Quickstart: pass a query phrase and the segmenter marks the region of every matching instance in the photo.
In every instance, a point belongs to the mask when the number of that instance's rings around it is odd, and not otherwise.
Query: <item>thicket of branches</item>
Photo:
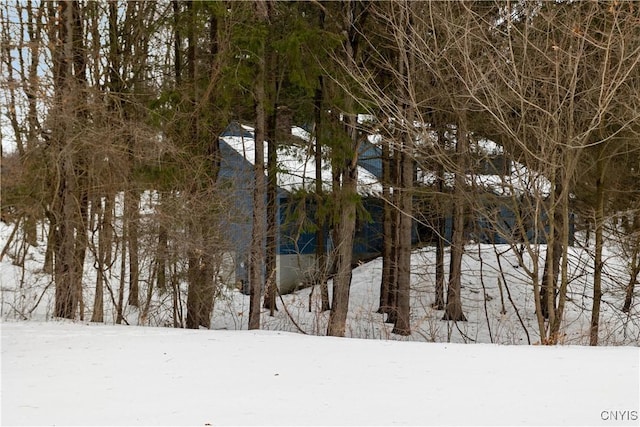
[[[330,310],[327,335],[345,336],[353,260],[352,249],[359,207],[357,166],[359,149],[369,134],[378,134],[381,155],[384,245],[379,307],[396,334],[410,335],[411,244],[416,222],[431,230],[436,250],[434,309],[443,310],[443,321],[466,321],[461,299],[462,259],[475,213],[512,246],[530,280],[541,340],[551,344],[559,342],[567,299],[569,250],[574,226],[585,233],[595,270],[590,343],[597,345],[604,264],[604,236],[613,236],[630,259],[623,311],[630,311],[640,266],[639,243],[640,24],[636,4],[621,2],[433,2],[393,1],[287,2],[73,1],[39,2],[27,0],[2,5],[2,221],[16,225],[8,245],[38,245],[38,232],[46,232],[46,260],[43,270],[53,275],[56,317],[126,322],[128,315],[145,324],[160,301],[168,301],[172,327],[210,327],[214,302],[226,283],[222,276],[235,245],[226,225],[235,215],[250,215],[253,233],[249,257],[250,328],[259,328],[261,308],[277,311],[275,278],[277,145],[287,143],[280,126],[288,120],[308,126],[314,138],[310,148],[319,166],[328,152],[333,173],[332,192],[324,191],[318,174],[313,202],[321,208],[309,218],[316,228],[319,243],[330,229],[334,250],[326,256],[323,242],[318,248],[316,280],[321,292],[323,310]],[[218,137],[232,120],[254,126],[257,151],[267,154],[255,159],[253,212],[237,212],[223,181],[218,179],[221,162]],[[505,178],[498,193],[477,189],[473,175],[482,139],[495,141],[510,164],[522,166],[527,191],[519,191]],[[498,204],[512,212],[513,223],[506,227],[496,212]],[[96,283],[85,283],[87,260],[93,260]],[[450,272],[444,272],[445,246],[450,246]],[[330,272],[334,281],[331,301],[327,284]],[[374,118],[364,122],[357,119],[363,112]],[[447,217],[453,226],[450,237],[446,236]],[[84,301],[89,287],[95,300]]]

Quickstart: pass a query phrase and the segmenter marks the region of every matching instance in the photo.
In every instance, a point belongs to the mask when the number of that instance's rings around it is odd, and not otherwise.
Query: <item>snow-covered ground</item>
[[[353,270],[347,331],[348,337],[439,342],[519,344],[535,344],[541,342],[536,319],[533,288],[523,268],[519,267],[514,254],[508,245],[468,245],[463,259],[462,304],[468,322],[442,322],[443,311],[432,309],[435,291],[435,248],[429,247],[415,250],[412,257],[411,317],[413,332],[408,338],[391,334],[392,325],[384,323],[384,317],[376,312],[379,306],[379,291],[382,263],[380,257]],[[621,311],[627,276],[619,256],[609,251],[605,255],[609,262],[606,268],[601,314],[600,341],[601,345],[640,345],[640,304],[636,303],[628,314]],[[571,247],[570,282],[561,343],[588,345],[592,298],[592,279],[590,258],[586,250]],[[303,331],[309,334],[322,335],[326,330],[328,314],[319,311],[318,290],[313,291],[313,301],[309,312],[309,295],[313,290],[308,288],[283,297],[284,305],[279,300],[280,311],[273,317],[263,314],[263,327],[270,330]],[[213,319],[214,327],[218,329],[246,329],[248,310],[248,297],[234,291],[217,302]],[[540,255],[540,276],[545,253],[543,249]]]
[[[325,334],[328,315],[318,310],[317,290],[311,299],[309,287],[281,298],[277,315],[262,314],[262,331],[246,331],[249,299],[236,290],[228,290],[216,302],[212,330],[195,331],[157,327],[172,324],[169,294],[153,296],[150,315],[143,319],[137,310],[127,306],[124,317],[131,326],[116,326],[112,312],[107,309],[105,325],[51,320],[54,293],[49,276],[41,272],[45,245],[27,251],[24,270],[13,263],[21,247],[13,245],[0,262],[2,358],[2,425],[396,425],[640,425],[640,306],[637,295],[630,314],[620,310],[628,277],[624,256],[614,244],[606,248],[600,344],[608,347],[591,348],[578,345],[588,344],[593,263],[586,249],[571,248],[569,294],[561,347],[496,345],[539,343],[531,283],[510,247],[469,244],[463,262],[463,309],[469,322],[442,322],[442,312],[431,308],[434,296],[434,248],[416,249],[412,259],[412,336],[396,337],[377,311],[382,260],[376,259],[354,269],[347,332],[351,340],[316,336]],[[89,258],[85,280],[85,318],[89,320],[95,282]],[[12,229],[0,222],[0,243],[3,248]],[[115,287],[120,279],[115,272],[109,276]],[[524,258],[528,268],[533,266],[530,256]]]
[[[67,322],[3,322],[2,326],[2,425],[464,425],[638,425],[640,349],[632,347],[523,346],[476,345],[331,338],[271,331],[180,330],[165,328],[90,325]]]
[[[435,292],[435,248],[429,246],[414,250],[412,258],[411,305],[412,334],[408,338],[391,334],[392,325],[384,324],[384,317],[378,313],[382,260],[378,258],[354,269],[351,289],[347,331],[347,337],[439,342],[514,344],[535,344],[541,341],[535,313],[533,281],[526,271],[538,265],[538,277],[542,276],[545,245],[533,246],[524,252],[524,265],[519,265],[513,248],[508,245],[467,244],[463,258],[462,287],[461,291],[463,310],[468,322],[442,322],[443,312],[432,308]],[[16,237],[0,261],[0,318],[44,321],[52,319],[54,291],[50,276],[42,272],[46,245],[43,241],[36,247],[24,246]],[[629,255],[624,253],[622,246],[611,239],[605,247],[599,339],[599,345],[640,345],[640,288],[636,287],[633,303],[628,314],[621,311],[629,278]],[[585,238],[579,234],[576,246],[569,248],[568,280],[569,284],[561,340],[562,344],[588,345],[593,289],[593,249],[584,249]],[[282,297],[278,302],[279,311],[271,318],[265,310],[262,317],[262,329],[325,335],[329,313],[319,311],[319,289],[306,288]],[[155,290],[151,299],[147,298],[145,280],[152,268],[152,258],[155,242],[140,242],[141,301],[149,302],[149,310],[141,310],[127,305],[124,310],[125,323],[130,325],[173,326],[172,292]],[[240,330],[247,329],[249,298],[233,287],[220,292],[211,321],[214,329]],[[105,294],[105,323],[115,323],[114,303],[120,283],[120,252],[116,252],[112,270],[105,273],[108,284]],[[96,282],[94,260],[90,250],[87,255],[84,277],[84,319],[91,319]],[[0,246],[4,248],[14,227],[0,221]],[[178,309],[184,322],[186,287],[183,283]],[[145,195],[145,206],[153,204],[152,195]],[[38,235],[43,239],[47,229],[41,225]],[[448,252],[445,256],[445,271],[448,271]],[[24,256],[24,268],[16,264]]]

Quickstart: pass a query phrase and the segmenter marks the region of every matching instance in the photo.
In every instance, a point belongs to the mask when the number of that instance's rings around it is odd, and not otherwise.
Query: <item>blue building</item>
[[[315,161],[309,133],[295,126],[292,130],[292,141],[278,146],[277,210],[278,214],[276,252],[276,281],[281,293],[290,292],[301,286],[316,269],[316,236],[314,220],[316,207],[313,198],[304,196],[315,190]],[[229,231],[235,250],[233,255],[236,281],[244,284],[243,289],[247,290],[249,257],[252,227],[255,149],[254,130],[250,127],[233,122],[219,138],[221,158],[219,184],[227,186],[233,201]],[[377,177],[366,169],[359,167],[358,191],[361,197],[363,209],[358,217],[353,252],[355,261],[368,259],[379,255],[382,245],[382,203],[378,198],[381,188]],[[330,164],[322,165],[323,187],[330,193],[332,180]],[[329,253],[333,247],[331,233],[324,235],[324,246]]]
[[[529,170],[523,165],[512,161],[504,154],[502,148],[492,141],[479,139],[474,146],[473,160],[466,177],[467,188],[474,194],[470,197],[471,207],[465,220],[465,235],[467,239],[488,244],[502,244],[523,241],[545,245],[549,226],[543,209],[535,206],[534,194],[541,195],[543,199],[548,196],[552,185],[544,176]],[[445,242],[450,243],[452,235],[452,216],[447,213],[439,219],[434,187],[436,178],[432,170],[416,169],[416,189],[414,199],[414,214],[417,219],[414,223],[414,243],[430,244],[435,242],[438,232],[438,222],[443,220]],[[381,148],[376,144],[379,138],[372,136],[360,146],[359,164],[376,176],[382,177]],[[445,192],[451,191],[455,177],[452,173],[445,173]],[[572,214],[569,233],[571,245],[573,243],[575,227]],[[445,207],[444,211],[451,211]]]
[[[300,127],[292,127],[292,140],[278,146],[278,162],[277,203],[276,281],[282,293],[290,292],[301,286],[316,271],[316,201],[310,194],[314,192],[316,175],[314,149],[310,134]],[[468,239],[486,243],[509,243],[521,239],[522,233],[517,224],[524,224],[527,241],[545,244],[545,230],[549,230],[542,214],[535,223],[533,215],[522,209],[531,199],[531,191],[548,191],[550,187],[548,180],[505,158],[491,141],[477,145],[484,151],[478,158],[472,172],[467,177],[467,183],[474,205],[466,219],[465,232]],[[248,260],[252,229],[255,145],[253,128],[233,122],[220,137],[221,165],[219,183],[227,187],[234,201],[229,230],[235,249],[233,253],[236,282],[248,284]],[[380,199],[382,170],[381,150],[378,137],[372,135],[359,146],[358,165],[358,190],[362,202],[356,224],[353,252],[355,262],[371,259],[380,255],[383,243],[382,227],[384,202]],[[431,244],[436,234],[436,216],[432,198],[435,179],[433,172],[417,168],[416,175],[415,215],[419,220],[414,222],[412,243]],[[328,162],[321,167],[323,186],[327,194],[331,192],[331,168]],[[445,224],[445,241],[451,240],[451,215],[443,217]],[[324,246],[329,254],[333,248],[331,233],[327,232],[324,237]],[[450,189],[453,182],[453,174],[445,174],[446,188]],[[420,199],[420,193],[426,195],[426,201]],[[573,237],[573,226],[570,232]]]

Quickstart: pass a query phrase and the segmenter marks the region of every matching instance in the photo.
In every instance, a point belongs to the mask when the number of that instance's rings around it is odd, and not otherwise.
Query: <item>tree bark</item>
[[[73,124],[76,120],[81,121],[86,117],[86,108],[84,104],[86,80],[84,75],[86,71],[82,35],[82,22],[79,17],[79,3],[62,1],[59,5],[58,31],[54,33],[56,46],[53,54],[54,68],[54,84],[56,101],[52,109],[53,126],[52,143],[49,148],[52,152],[54,161],[57,165],[57,188],[52,205],[53,224],[55,228],[54,275],[56,286],[54,316],[73,319],[80,308],[80,314],[83,318],[82,301],[82,274],[87,241],[86,218],[87,193],[82,155],[79,148],[70,146],[75,143]]]
[[[254,184],[253,197],[253,220],[252,237],[250,246],[249,277],[250,307],[248,329],[260,329],[261,294],[264,284],[264,256],[266,208],[265,199],[266,190],[264,156],[264,142],[266,138],[266,107],[267,97],[265,91],[266,67],[264,45],[262,51],[257,54],[257,67],[254,88],[255,115],[256,119],[254,139],[255,138]],[[267,23],[269,15],[268,6],[262,2],[257,2],[256,7],[256,14],[260,23]]]
[[[218,20],[215,10],[199,8],[196,3],[187,3],[185,14],[188,24],[186,28],[186,61],[187,79],[181,79],[187,90],[189,103],[189,126],[186,132],[191,141],[191,150],[199,163],[198,172],[188,185],[189,202],[194,206],[188,229],[190,246],[187,252],[189,286],[187,296],[187,310],[186,327],[194,329],[202,327],[210,328],[217,286],[215,271],[219,261],[219,252],[224,250],[219,244],[219,238],[216,234],[216,225],[218,211],[216,186],[220,165],[220,157],[218,137],[220,129],[216,116],[217,110],[214,88],[218,81],[217,71],[220,65],[219,48]],[[197,46],[202,40],[198,24],[201,19],[205,19],[209,22],[208,41],[208,54],[204,56],[206,62],[200,60]],[[175,71],[180,72],[178,66]]]
[[[392,173],[393,191],[391,195],[392,205],[392,225],[391,258],[389,290],[389,297],[388,301],[389,309],[387,314],[386,323],[395,324],[398,316],[398,309],[397,305],[398,297],[399,256],[400,242],[400,234],[401,212],[399,208],[401,201],[401,195],[400,191],[401,181],[401,151],[397,148],[393,150],[393,155],[391,160],[392,166]]]
[[[385,140],[382,143],[382,184],[383,212],[383,232],[382,271],[380,290],[380,297],[378,313],[389,314],[393,308],[393,304],[392,291],[394,287],[395,277],[395,259],[393,258],[394,252],[395,234],[394,219],[391,188],[392,184],[392,170],[391,150],[389,141]]]
[[[135,307],[139,307],[139,268],[138,237],[139,205],[139,194],[132,188],[125,192],[124,212],[125,220],[128,224],[128,235],[127,233],[129,252],[129,283],[128,304]],[[133,162],[133,155],[130,153],[130,161]],[[127,181],[131,184],[131,179]]]
[[[410,289],[411,267],[411,257],[413,194],[412,190],[413,178],[413,155],[411,135],[404,135],[405,143],[401,154],[402,161],[402,165],[400,173],[401,177],[400,196],[400,222],[399,226],[397,292],[396,311],[397,315],[392,333],[403,335],[410,335],[411,331],[410,322]]]
[[[407,49],[406,42],[412,40],[412,22],[410,2],[403,2],[400,6],[398,18],[400,24],[397,29],[403,33],[398,38],[401,42],[399,49],[398,65],[400,80],[398,84],[398,101],[402,107],[402,115],[408,124],[401,134],[400,168],[398,172],[399,189],[399,228],[398,253],[396,317],[392,333],[406,336],[411,334],[410,317],[411,252],[412,245],[413,187],[414,156],[413,131],[411,124],[415,122],[413,106],[407,104],[408,100],[413,98],[413,86],[414,58],[410,49]]]
[[[590,328],[590,346],[597,346],[598,342],[599,322],[602,293],[602,273],[604,265],[602,256],[603,252],[604,205],[605,193],[604,189],[605,187],[605,173],[604,160],[601,152],[597,160],[596,195],[595,218],[595,245],[593,295],[592,312]]]
[[[328,326],[327,335],[345,337],[352,274],[353,244],[356,225],[356,210],[358,171],[358,139],[357,116],[354,112],[355,100],[349,95],[345,101],[344,127],[348,138],[345,146],[338,152],[338,161],[333,161],[334,177],[341,177],[339,188],[334,188],[335,195],[339,212],[336,237],[334,241],[336,246],[336,273],[333,280],[333,298]],[[360,5],[355,2],[350,1],[345,4],[343,28],[347,36],[344,45],[346,58],[352,64],[356,63],[359,53],[358,48],[360,33],[359,28],[366,16],[366,5],[364,10],[359,9]]]
[[[116,324],[121,324],[124,319],[124,296],[125,284],[127,269],[126,267],[127,265],[126,259],[127,255],[127,251],[126,236],[128,235],[126,222],[123,226],[121,246],[120,263],[120,275],[118,293],[118,297],[115,308],[116,312]]]
[[[558,172],[553,172],[557,177],[555,180],[555,186],[548,210],[550,229],[547,238],[547,251],[541,286],[540,287],[540,295],[542,314],[545,319],[552,321],[555,319],[556,311],[556,301],[558,292],[557,287],[562,251],[561,234],[561,229],[562,215],[556,201],[561,197],[562,187],[561,179]]]
[[[113,243],[110,232],[111,228],[112,212],[112,207],[110,201],[110,196],[106,195],[104,199],[104,206],[101,200],[98,200],[99,206],[99,216],[98,220],[99,238],[97,252],[96,288],[91,322],[104,322],[104,298],[105,272],[110,262],[108,258],[111,252],[112,243]]]
[[[269,88],[267,97],[270,108],[266,119],[267,159],[267,209],[266,252],[266,278],[265,293],[263,307],[269,310],[270,316],[274,316],[277,307],[276,302],[278,291],[276,278],[277,274],[276,267],[278,222],[277,179],[278,167],[276,130],[278,105],[275,98],[278,91],[277,82],[275,74],[277,71],[275,54],[270,45],[269,35],[266,42],[265,51],[266,58],[265,63],[267,67],[266,78]]]
[[[157,240],[158,240],[156,252],[156,285],[160,292],[164,292],[167,288],[167,280],[166,276],[167,270],[168,242],[168,232],[166,226],[161,222],[158,227],[158,233]]]
[[[622,312],[629,313],[633,299],[634,290],[640,273],[639,254],[639,249],[638,244],[634,242],[635,243],[631,243],[632,247],[632,258],[630,262],[631,270],[629,281],[626,287],[624,305],[623,303]]]
[[[325,200],[324,195],[322,171],[323,160],[322,156],[323,114],[324,82],[323,76],[321,74],[318,78],[318,85],[315,91],[314,100],[315,130],[315,175],[316,211],[315,209],[317,227],[316,234],[316,267],[317,271],[316,275],[317,283],[320,287],[321,295],[321,311],[324,312],[330,310],[329,294],[327,281],[328,275],[328,261],[326,251],[325,238],[327,234],[327,227],[326,216],[321,208]],[[324,12],[320,11],[320,28],[324,28]]]
[[[444,297],[445,283],[444,258],[446,237],[446,218],[445,207],[443,201],[445,194],[444,167],[441,161],[438,161],[436,167],[436,189],[437,193],[436,211],[436,238],[435,293],[435,300],[432,307],[438,310],[445,310],[445,301]],[[440,128],[438,131],[438,143],[443,151],[445,148],[444,133]]]
[[[59,205],[57,235],[56,239],[57,247],[55,253],[55,278],[56,286],[54,315],[61,318],[74,319],[79,305],[77,286],[77,279],[75,236],[75,227],[78,221],[76,200],[75,195],[76,191],[72,160],[66,156],[62,161],[62,170],[61,181],[67,185],[61,185],[58,194]]]
[[[464,251],[464,218],[465,210],[464,195],[466,184],[466,158],[468,146],[468,140],[466,120],[463,112],[458,124],[458,128],[456,134],[456,169],[455,174],[453,219],[452,230],[452,237],[450,261],[450,268],[445,311],[443,320],[462,321],[467,320],[463,312],[461,298],[461,272],[462,258]]]
[[[343,168],[342,175],[342,183],[339,194],[338,205],[340,209],[337,230],[338,239],[336,243],[337,258],[336,263],[336,273],[333,280],[333,298],[328,327],[327,335],[344,337],[346,330],[346,321],[348,311],[352,270],[353,241],[355,230],[355,222],[356,212],[354,199],[357,195],[357,158],[347,160]],[[347,120],[353,137],[355,133],[355,116]]]
[[[207,242],[204,237],[208,235],[207,230],[208,226],[205,224],[202,228],[195,226],[190,235],[201,235],[194,247],[189,251],[188,264],[188,277],[189,285],[187,295],[187,310],[186,327],[190,329],[198,329],[199,327],[210,328],[211,324],[211,314],[213,307],[213,301],[215,290],[215,285],[213,281],[213,261],[211,255],[206,252]]]

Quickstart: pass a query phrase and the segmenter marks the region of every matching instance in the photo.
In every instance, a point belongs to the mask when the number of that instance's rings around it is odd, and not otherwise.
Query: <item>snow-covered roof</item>
[[[480,187],[500,196],[520,196],[524,194],[539,194],[546,197],[550,194],[551,184],[545,176],[529,169],[521,163],[512,161],[507,163],[509,167],[508,172],[504,175],[496,173],[494,174],[478,172],[466,175],[466,183],[470,186]],[[505,155],[503,146],[487,138],[477,138],[469,147],[472,153],[490,164],[491,160]],[[424,129],[418,138],[420,144],[427,145],[433,144],[437,141],[438,137],[435,131],[427,126],[422,125]],[[434,185],[436,181],[435,171],[418,169],[417,182],[426,185]],[[382,135],[378,134],[368,135],[368,142],[379,150],[383,139]],[[446,172],[444,177],[446,187],[454,187],[455,174]],[[447,138],[455,143],[455,133],[447,132]],[[488,166],[489,171],[496,170],[490,165]],[[420,123],[416,123],[417,128]]]
[[[291,129],[292,135],[309,144],[291,145],[278,145],[278,186],[287,191],[303,189],[314,191],[315,187],[316,168],[311,134],[303,128],[295,126]],[[524,194],[537,194],[548,197],[552,185],[546,177],[517,162],[510,162],[508,171],[505,175],[498,174],[474,173],[466,175],[467,185],[483,188],[499,196],[520,196]],[[254,165],[255,155],[254,128],[240,124],[233,133],[226,134],[221,138],[249,162]],[[358,192],[363,195],[380,194],[382,189],[379,180],[371,171],[359,165],[358,170]],[[503,147],[491,140],[479,137],[470,147],[473,152],[484,157],[504,156]],[[330,163],[326,160],[328,156],[323,153],[322,177],[323,187],[327,192],[331,190],[332,177]],[[418,170],[417,182],[427,185],[432,185],[437,181],[434,171]],[[377,148],[382,140],[381,134],[373,134],[368,136],[368,142]],[[436,138],[433,130],[426,129],[423,138],[425,144]],[[454,181],[454,173],[445,173],[445,185],[452,188]],[[265,163],[267,157],[265,148]]]
[[[306,145],[280,144],[277,148],[278,168],[277,185],[284,190],[290,192],[303,189],[311,191],[315,190],[316,166],[314,152],[312,146],[312,135],[304,129],[299,127],[292,127],[291,134],[310,144]],[[255,150],[254,129],[242,124],[242,135],[223,134],[221,139],[243,157],[251,164],[255,164]],[[373,195],[381,193],[382,188],[378,180],[373,174],[362,167],[358,166],[358,192],[362,195]],[[332,181],[331,164],[323,155],[322,174],[323,190],[331,191]],[[265,142],[264,162],[267,163],[267,148],[268,142]]]
[[[549,196],[551,188],[551,183],[546,177],[529,169],[523,165],[517,162],[512,162],[510,168],[510,173],[505,175],[491,174],[466,174],[466,185],[472,186],[481,187],[499,196],[520,196],[525,194]],[[434,172],[430,171],[424,171],[418,170],[418,181],[426,185],[433,185],[436,181],[436,176]],[[444,174],[445,186],[452,187],[455,179],[455,174],[448,172]]]
[[[480,152],[486,155],[495,155],[504,154],[504,150],[502,146],[491,140],[485,138],[481,138],[476,141],[476,144],[471,144],[471,150],[474,151]]]

